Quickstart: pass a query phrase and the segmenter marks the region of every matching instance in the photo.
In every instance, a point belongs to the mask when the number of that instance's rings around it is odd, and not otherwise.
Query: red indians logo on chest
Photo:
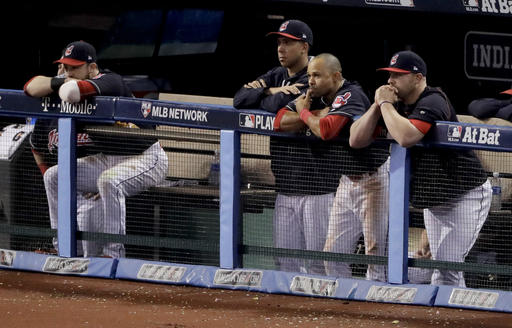
[[[350,92],[346,92],[346,93],[342,95],[338,95],[335,99],[332,104],[332,108],[338,108],[347,104],[348,100],[351,96],[351,94]]]

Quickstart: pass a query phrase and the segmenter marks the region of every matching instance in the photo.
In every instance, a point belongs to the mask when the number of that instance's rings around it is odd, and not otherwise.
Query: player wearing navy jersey
[[[83,204],[77,204],[77,211],[84,216],[83,222],[78,222],[80,230],[118,234],[125,234],[126,228],[125,197],[136,194],[162,181],[168,172],[167,156],[156,139],[138,140],[126,140],[114,145],[111,139],[100,134],[80,138],[93,142],[86,148],[93,154],[77,159],[77,200],[88,200]],[[96,52],[93,46],[83,41],[78,41],[68,44],[60,59],[55,62],[64,64],[64,74],[56,77],[36,76],[26,83],[24,90],[29,96],[40,97],[57,93],[62,100],[72,103],[78,102],[88,97],[99,95],[110,96],[132,96],[130,92],[119,75],[106,70],[101,71],[96,63]],[[57,228],[57,165],[43,171],[52,228]],[[103,255],[115,257],[124,256],[124,245],[117,243],[108,243],[102,246],[95,243],[88,243],[83,255],[90,256]],[[48,143],[55,146],[55,125],[50,121],[48,129]],[[92,202],[101,202],[101,216],[95,215],[98,204]],[[77,125],[78,134],[83,133],[81,123]],[[88,199],[83,196],[98,195]]]
[[[281,65],[270,70],[255,80],[244,85],[235,95],[233,99],[234,107],[240,109],[261,109],[270,112],[275,113],[286,104],[297,97],[301,92],[307,90],[307,80],[306,71],[309,58],[308,55],[309,49],[313,44],[313,35],[311,29],[304,22],[297,20],[290,20],[281,24],[278,32],[271,32],[266,35],[277,35],[277,52],[279,61]]]
[[[472,151],[450,149],[415,147],[411,149],[411,166],[412,174],[410,190],[410,199],[413,206],[424,209],[424,220],[433,260],[463,262],[474,243],[489,211],[491,196],[491,188],[480,162]],[[389,134],[403,147],[411,147],[415,145],[428,134],[432,125],[437,121],[458,122],[455,111],[447,97],[440,89],[429,87],[426,80],[427,67],[424,61],[415,52],[403,51],[392,56],[389,67],[381,69],[389,72],[388,84],[380,87],[376,90],[375,101],[364,115],[354,123],[351,129],[350,144],[354,147],[364,147],[372,142],[374,130],[380,126],[385,126]],[[462,272],[435,269],[432,278],[432,284],[466,286]]]
[[[336,57],[330,54],[320,54],[311,60],[308,66],[309,90],[277,113],[274,125],[276,130],[312,133],[323,140],[300,140],[294,143],[285,143],[273,153],[272,163],[276,178],[276,184],[288,186],[278,197],[276,204],[275,224],[276,246],[282,248],[296,248],[343,253],[352,253],[361,234],[364,230],[369,254],[384,255],[386,236],[386,213],[377,212],[377,206],[381,206],[387,184],[387,170],[384,164],[388,156],[387,148],[374,146],[370,149],[354,150],[347,145],[349,127],[354,117],[362,114],[369,105],[369,101],[359,85],[343,78],[339,61]],[[326,262],[327,274],[337,276],[350,276],[349,265],[339,262]],[[309,265],[311,273],[325,274],[323,262],[317,261]],[[286,264],[291,266],[299,260],[279,259]],[[371,208],[373,216],[365,215]],[[341,135],[343,139],[333,140]]]

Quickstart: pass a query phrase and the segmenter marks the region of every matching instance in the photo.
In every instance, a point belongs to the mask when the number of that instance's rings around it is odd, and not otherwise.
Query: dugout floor
[[[43,274],[39,273],[0,270],[0,327],[35,327],[39,328],[54,327],[147,327],[154,328],[229,327],[425,327],[512,327],[512,314],[456,309],[348,301],[284,295],[274,295],[241,291],[175,286],[128,281]]]

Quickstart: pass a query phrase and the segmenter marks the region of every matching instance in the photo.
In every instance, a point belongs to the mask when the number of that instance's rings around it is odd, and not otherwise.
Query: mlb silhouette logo
[[[255,115],[251,114],[240,114],[239,119],[239,126],[242,127],[250,128],[254,128],[255,124]]]
[[[151,103],[149,102],[143,102],[141,106],[141,112],[145,119],[146,119],[151,112]]]
[[[450,125],[448,129],[448,137],[451,138],[460,138],[462,133],[462,126]]]

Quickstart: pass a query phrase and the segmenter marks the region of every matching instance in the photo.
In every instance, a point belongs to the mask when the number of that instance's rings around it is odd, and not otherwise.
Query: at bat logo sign
[[[315,296],[326,296],[330,297],[334,296],[337,288],[337,284],[336,280],[331,280],[314,278],[310,277],[300,276],[295,276],[291,283],[290,290],[293,292],[305,294]]]
[[[253,287],[257,287],[261,286],[263,275],[262,271],[231,270],[218,269],[215,274],[214,279],[214,284],[219,285],[240,286]]]
[[[347,104],[348,100],[351,96],[351,94],[350,92],[346,92],[346,93],[342,95],[338,95],[335,99],[332,104],[332,108],[335,109],[339,108]]]
[[[63,274],[87,274],[90,261],[89,259],[77,258],[68,258],[52,257],[48,257],[45,262],[43,266],[43,271],[45,272]]]
[[[142,279],[159,281],[176,282],[174,283],[180,282],[182,278],[186,271],[185,267],[172,266],[151,264],[143,264],[137,274],[137,279]]]
[[[412,303],[414,300],[418,290],[417,288],[396,287],[386,286],[380,286],[372,285],[368,291],[366,298],[367,301],[394,302],[392,303]]]

